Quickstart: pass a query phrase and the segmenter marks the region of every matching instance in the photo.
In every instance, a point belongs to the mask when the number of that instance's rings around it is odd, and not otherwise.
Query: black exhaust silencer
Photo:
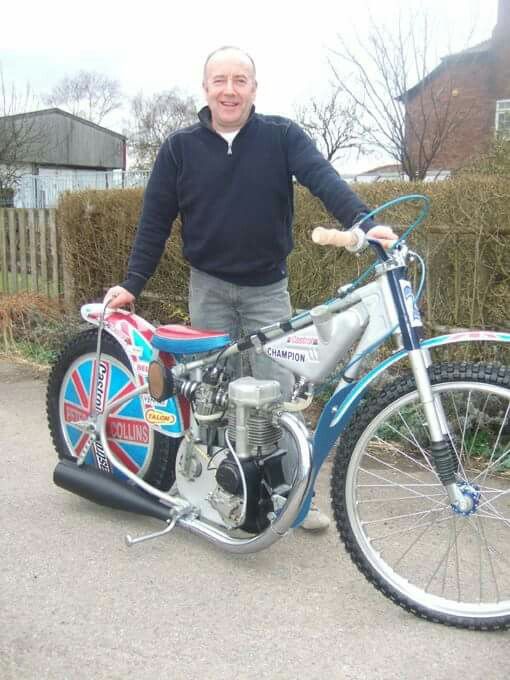
[[[153,499],[143,492],[112,476],[89,466],[79,466],[68,460],[62,460],[56,465],[53,478],[56,485],[89,500],[107,507],[148,516],[167,522],[171,517],[170,509]]]

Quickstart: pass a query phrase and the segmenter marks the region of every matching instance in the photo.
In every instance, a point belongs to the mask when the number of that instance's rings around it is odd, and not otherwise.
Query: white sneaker
[[[325,531],[330,525],[330,519],[323,513],[320,510],[314,503],[312,503],[309,511],[301,526],[302,529],[312,532],[316,532]]]

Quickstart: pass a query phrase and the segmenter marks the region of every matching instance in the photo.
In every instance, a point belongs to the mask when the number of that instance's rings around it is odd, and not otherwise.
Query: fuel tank
[[[304,377],[313,382],[322,382],[347,355],[349,351],[360,338],[368,324],[368,313],[364,306],[361,304],[339,313],[332,313],[326,304],[313,308],[310,313],[313,321],[309,326],[289,333],[275,340],[271,341],[264,346],[264,351],[272,360],[291,371],[296,375]]]

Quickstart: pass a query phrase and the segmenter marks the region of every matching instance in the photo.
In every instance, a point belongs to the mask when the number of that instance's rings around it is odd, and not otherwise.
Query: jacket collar
[[[198,113],[198,117],[201,124],[208,129],[213,132],[217,134],[217,131],[213,128],[212,123],[212,118],[210,109],[208,106],[204,106]],[[252,105],[249,117],[241,129],[246,128],[253,119],[255,114],[255,106]]]

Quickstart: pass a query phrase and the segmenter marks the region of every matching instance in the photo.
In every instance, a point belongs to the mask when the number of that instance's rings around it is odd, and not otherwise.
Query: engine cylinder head
[[[255,410],[250,409],[246,419],[247,441],[248,448],[250,455],[268,455],[274,451],[282,434],[281,428],[270,421],[268,415]],[[235,406],[231,406],[228,415],[228,434],[230,442],[235,445],[237,433],[236,429],[237,423],[236,410]]]

